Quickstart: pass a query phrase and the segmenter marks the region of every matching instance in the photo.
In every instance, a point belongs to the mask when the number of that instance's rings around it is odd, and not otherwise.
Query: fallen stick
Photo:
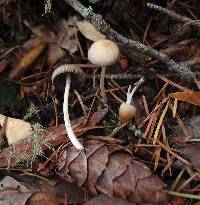
[[[109,38],[109,35],[113,37],[120,43],[125,47],[133,49],[141,53],[152,57],[159,60],[165,64],[166,64],[169,70],[178,73],[183,77],[186,79],[193,79],[194,76],[193,73],[188,66],[179,64],[174,61],[165,54],[149,47],[137,41],[131,40],[123,36],[110,27],[110,25],[103,19],[101,15],[97,14],[94,13],[91,7],[87,8],[81,3],[77,0],[63,0],[67,3],[86,19],[91,23],[92,23],[97,31],[99,31],[104,34]]]

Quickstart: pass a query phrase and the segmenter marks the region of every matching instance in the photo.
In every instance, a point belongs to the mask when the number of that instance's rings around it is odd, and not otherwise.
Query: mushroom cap
[[[124,123],[130,121],[135,117],[136,111],[136,107],[132,105],[126,103],[122,103],[120,106],[119,110],[119,114],[120,120]]]
[[[71,75],[71,84],[73,87],[82,86],[80,85],[84,82],[85,76],[85,75],[83,71],[78,65],[74,64],[64,64],[56,68],[52,74],[52,75],[51,79],[53,83],[56,87],[60,89],[64,89],[66,81],[66,75],[69,74]]]
[[[99,66],[108,66],[113,64],[118,60],[119,56],[119,49],[117,45],[117,44],[110,40],[102,39],[97,41],[92,44],[88,51],[88,58],[90,62]]]

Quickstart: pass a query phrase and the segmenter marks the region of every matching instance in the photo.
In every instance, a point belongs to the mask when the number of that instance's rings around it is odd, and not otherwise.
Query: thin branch
[[[141,53],[152,57],[159,60],[167,65],[169,70],[175,72],[179,73],[182,76],[188,79],[192,79],[193,78],[193,74],[190,69],[190,68],[184,65],[181,65],[177,63],[167,56],[167,55],[156,50],[148,47],[146,45],[142,44],[137,41],[131,40],[123,36],[111,28],[109,24],[105,22],[101,15],[97,14],[94,13],[91,7],[87,8],[81,3],[77,0],[63,0],[67,3],[72,7],[86,19],[91,23],[93,24],[96,29],[97,30],[104,34],[108,36],[112,36],[113,37],[125,47],[133,49]]]
[[[162,13],[166,14],[171,17],[175,20],[177,21],[184,22],[184,23],[188,21],[189,21],[193,20],[189,18],[178,14],[173,11],[170,10],[154,4],[148,3],[147,2],[147,7],[151,9],[153,9]]]
[[[147,2],[147,7],[151,9],[153,9],[160,12],[165,14],[169,16],[175,20],[181,22],[186,23],[183,25],[191,25],[197,27],[199,30],[200,28],[199,20],[194,20],[185,16],[183,16],[179,14],[175,13],[175,12],[170,10],[154,4],[148,3]]]

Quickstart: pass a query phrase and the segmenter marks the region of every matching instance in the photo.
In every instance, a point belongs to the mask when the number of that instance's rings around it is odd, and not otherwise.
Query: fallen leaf
[[[192,117],[188,119],[186,119],[184,120],[184,124],[188,133],[188,135],[192,137],[192,139],[200,139],[200,115],[197,115]],[[175,135],[179,137],[180,140],[185,140],[185,134],[184,134],[182,129],[180,128],[180,124],[179,126],[175,126],[172,130],[172,131]]]
[[[194,105],[200,106],[200,91],[195,91],[188,89],[183,90],[185,91],[177,92],[169,94],[170,97],[175,98],[178,100],[187,102]]]
[[[71,144],[59,153],[57,166],[58,168],[58,173],[69,178],[70,175],[73,181],[80,186],[87,189],[94,195],[101,193],[111,196],[121,198],[132,202],[165,203],[167,200],[164,183],[157,176],[153,175],[148,167],[142,163],[132,159],[132,153],[120,146],[107,144],[105,142],[94,140],[84,141],[84,151],[76,150]]]
[[[184,158],[188,159],[188,160],[191,164],[193,166],[197,169],[200,169],[200,145],[198,144],[185,144],[187,145],[182,145],[182,146],[179,150],[183,156]]]
[[[190,40],[185,40],[178,43],[179,44],[174,45],[171,47],[165,49],[164,51],[167,55],[171,57],[173,56],[173,60],[174,59],[177,61],[182,61],[183,58],[184,60],[185,61],[192,60],[200,57],[200,51],[199,47],[200,43],[199,39],[188,39]]]
[[[74,54],[78,49],[77,43],[77,39],[75,37],[75,32],[77,32],[77,29],[73,26],[70,27],[69,26],[66,32],[65,32],[61,42],[60,43],[60,47],[69,51],[71,53],[69,54]]]
[[[31,50],[22,58],[17,66],[13,68],[9,74],[9,79],[17,79],[21,77],[21,76],[27,69],[40,55],[44,50],[46,46],[46,44],[44,43],[39,43],[38,45]]]
[[[13,178],[9,176],[5,176],[0,182],[1,186],[0,187],[0,205],[25,205],[27,200],[32,194],[30,190],[26,187],[17,181]]]
[[[39,193],[35,193],[27,200],[26,205],[57,205],[64,204],[64,200],[63,199],[52,195],[52,194],[45,192],[37,192]]]
[[[35,36],[40,38],[43,42],[50,43],[55,43],[57,41],[57,37],[55,33],[51,31],[43,25],[34,26],[29,23],[28,21],[24,20],[24,22],[23,22],[32,32]]]
[[[50,44],[48,47],[47,60],[46,58],[47,64],[48,66],[52,66],[57,60],[63,58],[65,55],[66,53],[67,52],[58,45],[56,44]]]
[[[18,141],[23,139],[29,134],[32,129],[30,124],[22,120],[8,117],[5,116],[0,114],[0,126],[3,127],[3,125],[7,117],[7,122],[5,130],[5,135],[7,139],[9,145],[10,145],[17,142]]]
[[[81,21],[78,21],[77,24],[76,24],[79,30],[85,38],[86,38],[92,41],[96,41],[101,39],[105,39],[106,37],[106,36],[97,31],[96,30],[94,26],[87,21],[85,20]]]

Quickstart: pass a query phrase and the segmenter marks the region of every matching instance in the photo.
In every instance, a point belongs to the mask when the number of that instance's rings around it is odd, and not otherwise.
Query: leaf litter
[[[127,204],[144,203],[181,204],[195,203],[199,193],[199,143],[199,91],[195,91],[199,86],[199,33],[193,30],[192,25],[187,23],[187,29],[176,29],[185,26],[160,15],[147,13],[146,0],[136,3],[127,1],[102,4],[99,0],[90,5],[104,17],[114,27],[119,25],[119,29],[122,34],[156,49],[160,53],[159,48],[181,65],[190,65],[195,78],[188,82],[175,73],[170,73],[158,60],[126,47],[123,43],[119,43],[121,54],[120,58],[116,65],[111,66],[106,79],[106,92],[109,97],[107,105],[103,104],[100,96],[98,76],[100,68],[89,64],[87,60],[87,52],[92,41],[106,38],[105,33],[97,31],[88,19],[83,19],[69,7],[59,2],[56,6],[49,1],[45,1],[43,13],[35,7],[33,2],[23,4],[17,1],[2,1],[0,10],[2,31],[7,27],[8,32],[2,34],[2,41],[4,46],[0,54],[0,62],[1,84],[12,83],[17,87],[13,103],[6,99],[7,89],[2,88],[0,93],[5,90],[6,94],[1,94],[1,116],[0,120],[1,132],[0,172],[9,169],[10,173],[16,173],[15,178],[3,178],[1,183],[13,184],[9,188],[6,184],[1,187],[1,197],[9,204],[57,204],[61,203],[98,204]],[[63,99],[61,94],[50,81],[52,72],[60,64],[78,63],[86,74],[85,84],[76,90],[71,89],[69,100],[70,105],[69,110],[70,118],[73,118],[73,130],[84,145],[84,151],[78,151],[69,143],[63,122],[62,103]],[[119,103],[126,100],[127,87],[137,81],[143,75],[146,79],[145,84],[140,87],[136,93],[132,103],[136,106],[138,111],[133,121],[122,126],[118,116]],[[195,1],[187,2],[176,1],[161,5],[172,8],[178,13],[190,15],[192,20],[200,18],[194,6],[199,2]],[[30,182],[27,182],[27,187],[16,181],[17,172],[23,172],[22,180],[24,176],[37,179],[40,184],[37,190],[30,186]],[[36,105],[37,114],[31,111],[27,114],[14,111],[22,102],[19,97],[29,105]],[[25,14],[32,7],[32,14],[26,19]],[[48,183],[52,183],[52,192],[48,191]],[[145,20],[144,15],[150,15],[150,20]],[[58,187],[56,182],[63,183],[62,188]],[[25,166],[33,170],[25,171]],[[13,6],[18,5],[17,9],[13,11]],[[108,33],[107,37],[111,37],[115,41],[113,37]],[[57,182],[53,181],[52,177],[56,178]],[[72,181],[75,186],[72,190]],[[14,19],[15,14],[18,18]]]

